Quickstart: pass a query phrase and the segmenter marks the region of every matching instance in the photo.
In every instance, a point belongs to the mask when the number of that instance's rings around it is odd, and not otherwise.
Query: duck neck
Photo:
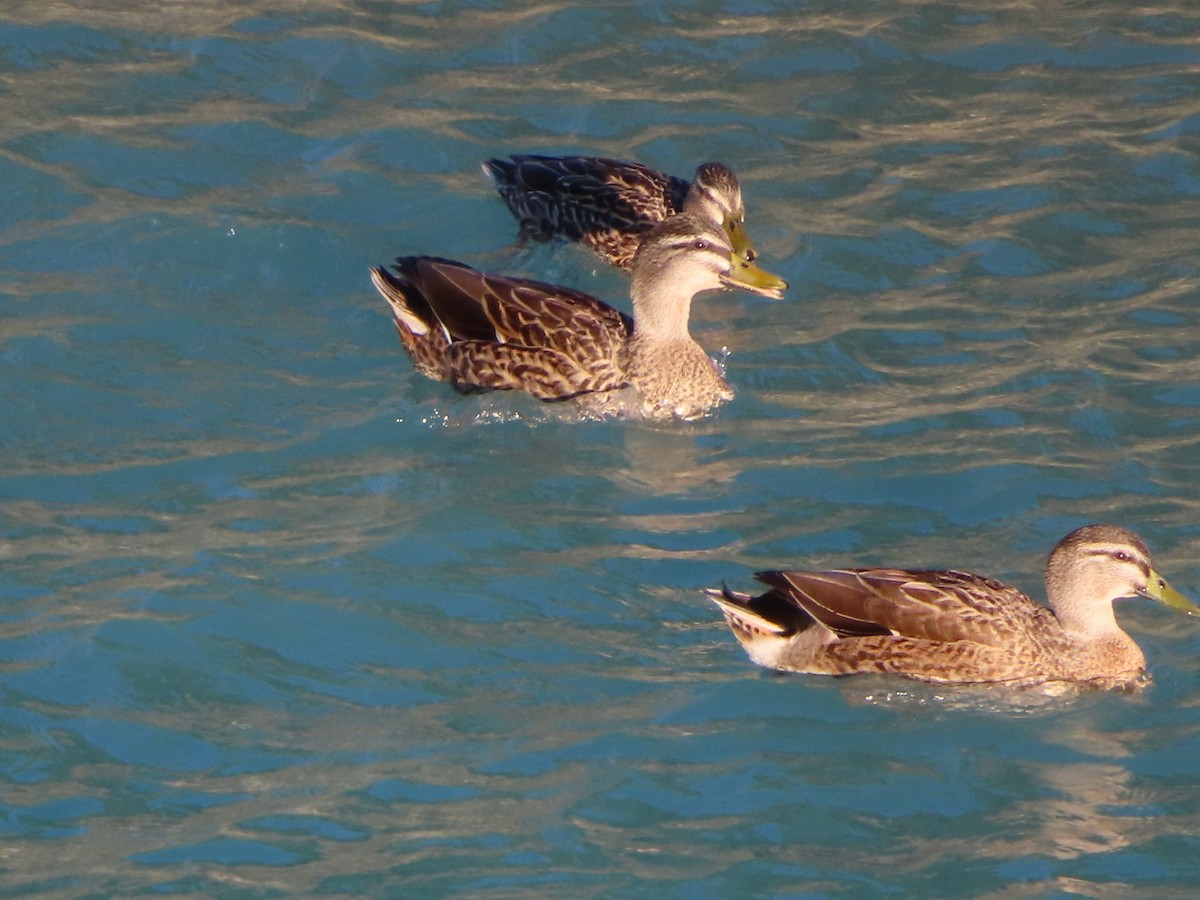
[[[654,343],[692,342],[688,328],[692,295],[676,290],[670,290],[671,285],[656,284],[656,293],[635,280],[631,288],[631,297],[633,306],[634,336],[636,340]]]
[[[1086,580],[1080,579],[1068,588],[1048,582],[1048,596],[1051,606],[1064,630],[1073,635],[1090,640],[1094,640],[1114,635],[1125,635],[1116,620],[1112,599],[1102,600],[1092,594]]]

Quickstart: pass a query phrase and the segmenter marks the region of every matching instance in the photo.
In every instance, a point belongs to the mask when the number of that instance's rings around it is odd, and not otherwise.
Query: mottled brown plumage
[[[1145,677],[1145,659],[1139,647],[1115,622],[1113,600],[1139,594],[1196,615],[1200,608],[1168,585],[1154,570],[1145,544],[1129,530],[1111,525],[1088,525],[1069,534],[1050,553],[1046,575],[1049,610],[1016,589],[980,575],[951,570],[851,569],[824,571],[765,571],[755,575],[771,589],[757,598],[725,588],[707,592],[722,610],[732,631],[755,662],[771,668],[812,674],[843,675],[868,672],[891,673],[937,683],[1007,683],[1024,686],[1049,682],[1084,682],[1104,687],[1129,687]]]
[[[600,157],[517,155],[489,160],[482,165],[519,223],[522,238],[545,241],[557,238],[582,242],[617,267],[630,268],[638,245],[653,227],[675,214],[686,211],[706,218],[725,229],[738,259],[753,264],[758,255],[743,227],[745,214],[740,185],[735,175],[723,164],[712,162],[698,166],[693,182],[663,174],[641,164]]]
[[[372,270],[372,281],[390,306],[397,331],[416,368],[430,378],[449,382],[460,391],[521,389],[542,400],[578,399],[594,413],[633,412],[641,416],[695,418],[734,396],[731,389],[687,330],[692,298],[696,293],[733,286],[774,297],[778,295],[765,273],[752,266],[733,263],[731,247],[724,231],[695,216],[681,213],[652,230],[635,259],[631,289],[634,312],[632,319],[583,292],[544,283],[484,273],[453,261],[432,257],[398,258],[393,273],[379,267]],[[635,410],[612,395],[627,388],[636,391]]]

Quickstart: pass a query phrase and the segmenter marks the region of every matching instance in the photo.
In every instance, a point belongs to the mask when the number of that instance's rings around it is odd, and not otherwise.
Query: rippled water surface
[[[1118,610],[1156,677],[1146,692],[1043,699],[867,678],[841,681],[767,675],[751,664],[700,591],[723,580],[745,589],[755,569],[880,563],[968,568],[1010,580],[1040,597],[1044,554],[1071,527],[1098,519],[1135,527],[1178,588],[1200,596],[1200,14],[1190,5],[699,2],[691,4],[11,2],[0,11],[0,692],[3,892],[24,895],[699,897],[1193,897],[1200,874],[1200,622],[1136,600]],[[482,158],[515,151],[597,153],[640,160],[682,176],[713,157],[739,172],[762,258],[793,285],[783,304],[733,292],[699,299],[692,320],[698,340],[725,359],[738,399],[696,424],[569,423],[516,396],[463,397],[411,371],[366,269],[400,253],[428,252],[577,287],[621,303],[628,281],[573,246],[518,246],[512,220],[479,171]]]

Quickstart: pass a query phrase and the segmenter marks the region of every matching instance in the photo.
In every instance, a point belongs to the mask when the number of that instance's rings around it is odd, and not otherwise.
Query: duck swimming
[[[525,154],[487,160],[483,168],[520,224],[521,238],[544,241],[556,238],[582,242],[618,268],[630,268],[638,246],[650,230],[673,215],[686,211],[712,222],[726,231],[740,265],[754,265],[758,255],[745,229],[745,211],[739,180],[729,168],[715,161],[699,165],[691,182],[660,173],[642,164],[601,157],[573,156],[554,157]]]
[[[448,382],[460,392],[519,389],[545,401],[574,399],[598,414],[630,411],[627,402],[616,403],[616,393],[630,389],[636,394],[633,413],[650,418],[696,418],[734,397],[732,389],[688,331],[691,302],[696,293],[734,287],[777,299],[782,296],[783,281],[757,267],[737,260],[725,231],[705,219],[686,213],[672,217],[647,233],[634,258],[631,284],[632,318],[584,292],[545,283],[485,273],[451,260],[425,256],[397,258],[392,272],[379,266],[371,270],[372,282],[389,305],[398,334],[416,369],[432,379]]]
[[[1143,651],[1116,621],[1112,603],[1121,597],[1142,596],[1196,616],[1200,607],[1170,586],[1155,570],[1147,547],[1135,533],[1116,525],[1092,524],[1069,533],[1051,551],[1046,570],[1048,609],[1016,589],[988,577],[952,570],[870,568],[817,571],[763,571],[755,576],[771,589],[757,597],[723,588],[707,590],[753,662],[777,670],[813,674],[889,673],[940,684],[1001,683],[1027,687],[1048,682],[1079,682],[1101,687],[1133,687],[1146,677]]]

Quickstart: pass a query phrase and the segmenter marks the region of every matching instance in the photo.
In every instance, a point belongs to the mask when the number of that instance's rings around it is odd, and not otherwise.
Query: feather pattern
[[[397,332],[418,371],[436,380],[447,381],[460,391],[522,389],[542,400],[566,399],[582,392],[620,389],[626,383],[619,361],[620,350],[632,332],[632,320],[585,293],[538,282],[488,274],[449,260],[427,257],[398,258],[394,273],[378,267],[372,273],[374,284],[393,309],[402,308],[428,324],[425,334],[416,335],[399,314],[393,314]]]

